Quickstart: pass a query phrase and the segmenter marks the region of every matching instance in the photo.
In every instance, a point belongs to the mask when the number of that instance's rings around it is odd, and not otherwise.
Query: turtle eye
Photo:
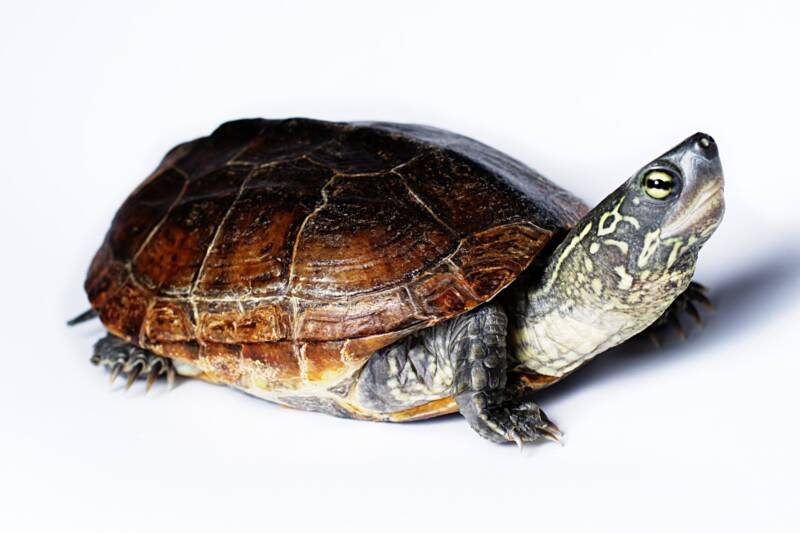
[[[663,169],[652,169],[643,176],[642,182],[642,186],[647,195],[654,199],[661,200],[666,199],[676,190],[677,180],[671,172]]]

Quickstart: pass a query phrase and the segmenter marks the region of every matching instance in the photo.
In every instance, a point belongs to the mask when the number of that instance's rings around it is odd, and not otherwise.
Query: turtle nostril
[[[718,156],[718,152],[716,144],[713,138],[708,135],[704,134],[698,134],[696,138],[696,142],[697,150],[704,156],[709,159],[713,159]]]

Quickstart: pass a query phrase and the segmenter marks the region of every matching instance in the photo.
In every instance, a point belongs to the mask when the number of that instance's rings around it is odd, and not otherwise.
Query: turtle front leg
[[[545,439],[560,442],[561,432],[547,417],[537,404],[520,396],[509,394],[506,388],[508,357],[506,348],[507,318],[502,308],[496,305],[487,305],[456,319],[455,335],[451,339],[450,353],[455,370],[454,395],[460,411],[477,433],[494,442],[515,442],[521,447],[523,443]]]
[[[526,399],[516,392],[510,393],[507,387],[508,356],[506,348],[507,318],[501,306],[492,304],[482,306],[472,311],[411,335],[375,353],[359,373],[348,396],[361,412],[373,413],[376,419],[398,421],[408,419],[403,413],[414,409],[416,418],[425,417],[426,404],[432,409],[427,413],[435,415],[436,408],[432,405],[439,399],[454,398],[460,412],[480,435],[494,442],[515,442],[519,444],[543,439],[558,440],[561,433],[536,404]]]
[[[137,378],[146,376],[146,390],[149,391],[156,379],[162,375],[166,375],[167,381],[170,386],[174,383],[176,371],[170,359],[133,345],[124,340],[110,334],[95,343],[91,362],[96,365],[105,367],[110,370],[110,382],[113,383],[119,375],[123,373],[127,375],[126,390],[130,388]]]

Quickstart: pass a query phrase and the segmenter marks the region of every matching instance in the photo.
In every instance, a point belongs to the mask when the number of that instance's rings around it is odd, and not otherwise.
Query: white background
[[[207,3],[9,2],[0,7],[0,280],[0,528],[4,531],[629,531],[800,531],[798,431],[800,232],[798,159],[800,15],[794,2],[613,2],[241,2],[225,1]],[[459,416],[407,425],[354,422],[280,408],[225,388],[187,381],[169,391],[161,384],[145,397],[141,382],[127,393],[88,361],[92,343],[103,331],[97,322],[68,330],[63,321],[87,307],[82,285],[86,268],[119,204],[173,144],[210,132],[219,122],[243,116],[284,117],[297,115],[339,120],[372,119],[425,123],[461,132],[504,150],[595,204],[641,165],[699,129],[718,140],[727,180],[727,218],[702,253],[697,277],[710,287],[719,311],[684,344],[673,340],[660,350],[637,344],[606,355],[540,397],[542,406],[567,434],[567,446],[497,446],[479,439]]]

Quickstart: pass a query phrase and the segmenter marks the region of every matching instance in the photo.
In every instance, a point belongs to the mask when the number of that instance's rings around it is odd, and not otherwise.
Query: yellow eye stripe
[[[660,200],[666,198],[673,192],[675,185],[675,181],[672,175],[665,171],[661,170],[651,170],[644,176],[642,184],[645,191],[652,198]]]

